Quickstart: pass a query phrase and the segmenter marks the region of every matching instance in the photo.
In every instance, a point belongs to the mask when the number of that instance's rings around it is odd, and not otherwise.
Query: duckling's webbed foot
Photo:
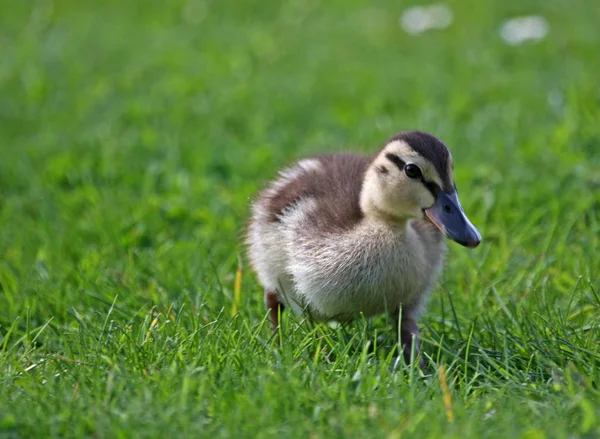
[[[279,326],[279,317],[283,312],[285,308],[281,301],[279,295],[275,292],[265,290],[265,304],[269,311],[269,317],[271,324],[271,328],[274,332]]]

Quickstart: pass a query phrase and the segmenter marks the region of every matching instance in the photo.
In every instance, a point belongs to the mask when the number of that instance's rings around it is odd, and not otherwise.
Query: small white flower
[[[524,17],[518,17],[505,21],[500,28],[500,35],[505,42],[510,45],[518,45],[528,41],[536,42],[545,38],[549,31],[549,24],[542,16],[526,16]]]
[[[406,32],[412,35],[417,35],[431,29],[443,29],[448,27],[453,21],[453,15],[451,9],[447,6],[443,4],[436,4],[428,6],[417,6],[406,9],[400,18],[400,25]]]

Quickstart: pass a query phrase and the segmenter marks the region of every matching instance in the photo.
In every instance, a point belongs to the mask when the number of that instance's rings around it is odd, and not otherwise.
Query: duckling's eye
[[[422,175],[421,169],[416,165],[412,164],[407,164],[404,169],[407,176],[412,179],[420,178]]]

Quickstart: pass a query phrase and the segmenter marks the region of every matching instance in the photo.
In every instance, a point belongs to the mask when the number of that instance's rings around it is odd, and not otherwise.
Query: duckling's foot
[[[265,291],[265,304],[269,311],[269,317],[271,324],[271,328],[274,332],[279,326],[279,317],[283,312],[285,308],[276,292],[269,291]]]
[[[400,327],[400,335],[404,358],[407,364],[410,364],[412,359],[416,359],[418,357],[420,350],[419,339],[418,341],[419,331],[416,320],[412,318],[403,318]],[[419,363],[419,368],[424,369],[425,366],[423,358],[420,358]],[[412,354],[415,356],[411,358]]]

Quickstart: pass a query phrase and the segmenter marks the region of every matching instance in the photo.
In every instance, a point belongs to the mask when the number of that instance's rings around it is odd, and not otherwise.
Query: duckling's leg
[[[420,346],[418,337],[420,332],[418,326],[416,318],[409,312],[402,310],[402,318],[400,322],[398,322],[399,318],[399,312],[394,313],[395,328],[398,329],[398,323],[400,323],[400,340],[403,350],[403,355],[407,364],[410,364],[411,360],[411,355],[414,350],[414,358],[416,358],[420,352]],[[425,364],[423,358],[420,358],[419,367],[423,370]]]
[[[269,311],[269,317],[271,324],[272,331],[274,331],[278,328],[279,324],[279,317],[283,312],[285,308],[283,304],[280,299],[279,295],[275,292],[265,290],[265,304]]]
[[[404,357],[407,363],[410,363],[413,350],[415,359],[420,354],[419,334],[420,332],[416,320],[412,318],[402,318],[400,329],[400,334]],[[420,358],[419,365],[422,369],[424,366],[423,358]]]

